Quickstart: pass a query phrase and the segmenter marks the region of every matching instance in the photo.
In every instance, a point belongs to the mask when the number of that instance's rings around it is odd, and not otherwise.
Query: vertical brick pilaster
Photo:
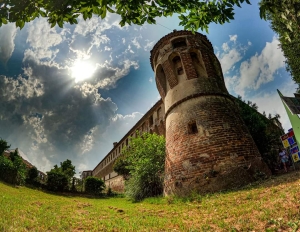
[[[184,68],[188,81],[190,79],[197,78],[197,74],[194,66],[193,65],[191,57],[189,53],[187,52],[185,52],[180,54],[181,58]]]
[[[172,67],[168,60],[164,62],[163,65],[162,65],[165,72],[165,74],[171,89],[177,85],[178,83],[178,81],[177,76],[176,76]]]
[[[213,62],[210,56],[209,51],[205,50],[206,51],[202,51],[202,57],[206,68],[207,74],[209,78],[213,78],[216,77],[216,73]]]

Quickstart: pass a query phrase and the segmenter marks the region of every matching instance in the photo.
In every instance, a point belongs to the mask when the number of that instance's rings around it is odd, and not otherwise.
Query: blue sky
[[[54,165],[70,158],[75,165],[77,173],[84,170],[93,169],[96,165],[113,147],[113,142],[120,140],[123,136],[160,97],[155,85],[154,74],[149,63],[150,51],[159,39],[174,29],[181,30],[177,17],[167,18],[159,18],[156,25],[132,26],[119,27],[120,16],[109,14],[105,21],[95,17],[88,21],[80,19],[78,25],[67,25],[62,29],[57,27],[51,28],[45,19],[38,19],[26,25],[21,31],[11,24],[0,27],[0,137],[7,140],[13,149],[17,147],[22,150],[27,159],[43,171],[49,171]],[[236,9],[235,20],[224,25],[210,25],[208,38],[212,43],[222,66],[227,88],[233,96],[241,95],[244,99],[257,103],[259,111],[274,114],[278,112],[281,116],[281,122],[286,130],[291,127],[285,111],[276,91],[278,88],[285,96],[292,96],[296,88],[290,76],[285,70],[283,54],[278,47],[279,41],[267,22],[260,20],[257,1],[251,1],[252,5],[243,4],[241,8]]]

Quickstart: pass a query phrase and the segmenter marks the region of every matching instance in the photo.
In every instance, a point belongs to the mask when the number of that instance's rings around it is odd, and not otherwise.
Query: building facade
[[[124,189],[124,182],[123,177],[119,175],[113,171],[113,163],[121,154],[122,149],[128,145],[131,137],[135,137],[138,130],[140,132],[145,132],[154,133],[165,136],[165,114],[163,101],[159,100],[128,132],[122,139],[118,142],[113,143],[113,148],[100,162],[92,171],[92,175],[96,177],[101,178],[105,181],[106,186],[110,188],[115,191],[122,192]]]

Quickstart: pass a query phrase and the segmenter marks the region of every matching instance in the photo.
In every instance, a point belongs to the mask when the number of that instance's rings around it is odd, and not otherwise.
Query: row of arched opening
[[[156,69],[156,78],[165,94],[167,91],[167,85],[169,83],[169,88],[173,88],[176,84],[177,86],[180,76],[182,75],[186,72],[185,71],[184,67],[187,67],[191,64],[183,64],[182,60],[181,59],[180,54],[176,53],[171,53],[168,58],[168,62],[171,68],[171,73],[168,73],[169,75],[168,83],[167,82],[167,76],[165,72],[164,68],[162,64],[159,64]],[[190,57],[190,62],[191,62],[196,74],[196,77],[207,78],[208,76],[204,62],[201,54],[200,51],[195,50],[191,50],[189,53]]]

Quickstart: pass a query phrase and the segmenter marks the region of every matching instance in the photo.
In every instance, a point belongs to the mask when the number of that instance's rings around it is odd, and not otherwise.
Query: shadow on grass
[[[0,181],[1,183],[7,186],[17,189],[24,187],[35,190],[40,191],[47,194],[63,197],[69,198],[73,198],[77,197],[81,198],[98,199],[102,199],[119,198],[123,198],[124,196],[124,194],[113,193],[112,195],[107,195],[106,193],[102,193],[98,195],[93,195],[82,192],[58,192],[50,191],[45,188],[38,187],[30,184],[26,184],[21,186],[17,185],[14,185],[1,180]]]
[[[299,180],[300,178],[300,170],[291,170],[287,173],[283,173],[275,175],[273,175],[267,179],[259,180],[256,181],[246,185],[226,190],[213,193],[209,193],[202,195],[195,193],[190,196],[184,197],[176,197],[175,203],[177,201],[187,202],[196,201],[201,201],[205,196],[206,200],[208,198],[213,198],[213,197],[227,194],[234,193],[241,191],[248,191],[256,189],[263,188],[267,189],[278,186],[282,184],[289,184]]]
[[[267,189],[278,186],[282,184],[289,184],[299,180],[300,178],[300,170],[289,170],[291,172],[274,175],[266,179],[253,182],[247,185],[212,193],[200,194],[195,192],[188,196],[184,197],[171,196],[163,197],[157,197],[147,198],[142,201],[152,204],[157,204],[157,205],[166,203],[169,204],[183,203],[194,202],[201,202],[204,198],[208,199],[232,193],[243,192],[261,188]]]

